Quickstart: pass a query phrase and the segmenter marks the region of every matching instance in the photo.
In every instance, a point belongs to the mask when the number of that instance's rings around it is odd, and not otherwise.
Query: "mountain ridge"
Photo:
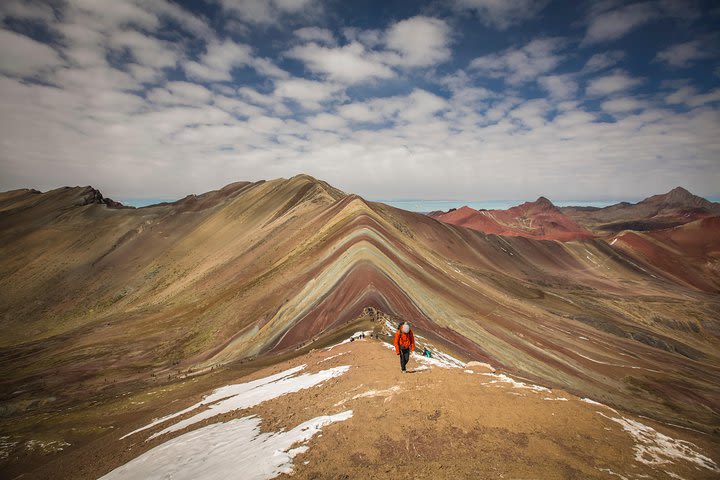
[[[345,327],[369,306],[411,321],[420,334],[467,357],[490,362],[526,379],[584,394],[603,395],[607,402],[695,428],[720,428],[710,410],[720,386],[717,328],[719,277],[708,250],[694,257],[673,256],[673,264],[658,263],[662,255],[638,254],[633,242],[620,239],[613,246],[601,239],[561,242],[485,234],[345,193],[305,176],[235,185],[203,208],[186,208],[183,202],[136,209],[112,209],[98,202],[61,209],[51,207],[57,191],[26,209],[0,212],[0,354],[4,400],[12,405],[38,395],[53,395],[71,404],[86,392],[176,379],[187,370],[206,371],[241,362],[266,361],[311,346]],[[11,391],[29,392],[12,398]],[[697,225],[703,231],[713,225]]]
[[[572,218],[578,223],[600,235],[627,230],[652,231],[675,227],[707,217],[720,214],[720,203],[712,202],[693,194],[682,187],[675,187],[666,193],[650,196],[636,203],[623,202],[605,207],[589,209],[569,206],[559,208],[562,212]]]
[[[536,201],[523,203],[505,210],[476,210],[466,206],[446,212],[434,212],[430,216],[441,221],[474,229],[487,234],[492,234],[523,237],[548,240],[571,241],[592,238],[592,233],[581,226],[564,214],[547,197],[541,196]]]

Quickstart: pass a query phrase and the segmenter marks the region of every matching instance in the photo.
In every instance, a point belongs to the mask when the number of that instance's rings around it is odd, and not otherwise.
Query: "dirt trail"
[[[521,388],[485,375],[489,370],[473,367],[474,374],[462,369],[433,368],[409,374],[401,374],[394,353],[375,342],[358,342],[336,349],[350,354],[327,360],[329,364],[353,364],[351,371],[338,381],[348,389],[339,389],[343,408],[353,408],[354,414],[350,420],[328,427],[326,434],[313,440],[308,452],[296,457],[294,479],[329,478],[385,478],[389,479],[420,478],[619,478],[640,478],[644,474],[654,478],[672,478],[672,473],[685,478],[716,478],[718,473],[684,461],[651,466],[635,461],[635,441],[619,424],[609,418],[628,417],[603,406],[591,404],[560,390],[547,391]],[[647,420],[640,420],[671,437],[690,440],[713,459],[718,460],[718,438],[671,429]],[[338,397],[335,388],[321,394],[319,403],[330,404]],[[411,369],[423,368],[415,357],[411,362]]]

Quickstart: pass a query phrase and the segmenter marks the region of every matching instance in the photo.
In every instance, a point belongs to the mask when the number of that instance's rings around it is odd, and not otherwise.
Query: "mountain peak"
[[[525,210],[530,209],[534,211],[540,210],[544,211],[556,209],[555,205],[547,198],[541,195],[537,200],[531,202],[529,201],[515,207],[513,207],[509,210],[518,209]]]
[[[322,184],[326,182],[324,182],[308,174],[300,173],[289,178],[287,182],[298,182],[316,185]]]
[[[697,198],[701,198],[693,194],[684,188],[680,186],[678,186],[669,191],[665,196],[669,199],[680,200],[689,200],[691,201]]]
[[[133,208],[135,207],[123,205],[122,203],[103,196],[99,190],[89,185],[82,187],[78,186],[73,188],[71,187],[65,187],[74,193],[76,193],[79,198],[76,204],[80,206],[92,204],[103,204],[110,208],[118,209],[121,208]]]
[[[707,208],[712,209],[715,205],[702,197],[693,194],[683,187],[678,186],[666,193],[652,196],[644,200],[640,203],[647,203],[656,204],[662,207],[685,208]]]
[[[533,203],[538,206],[549,207],[553,207],[554,209],[555,206],[549,199],[543,196],[541,196]]]
[[[681,186],[677,186],[668,192],[668,194],[680,194],[690,196],[694,196],[693,194]]]

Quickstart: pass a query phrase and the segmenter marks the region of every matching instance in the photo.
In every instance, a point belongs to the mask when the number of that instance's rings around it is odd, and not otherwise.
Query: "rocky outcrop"
[[[80,201],[76,204],[80,206],[92,204],[101,204],[114,209],[121,209],[125,208],[132,209],[136,207],[123,205],[122,203],[103,196],[100,191],[92,187],[88,186],[83,188],[80,194]]]

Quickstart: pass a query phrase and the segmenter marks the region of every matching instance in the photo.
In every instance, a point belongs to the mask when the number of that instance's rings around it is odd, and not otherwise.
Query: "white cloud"
[[[373,124],[389,122],[410,123],[423,123],[432,119],[436,114],[449,108],[449,103],[445,99],[425,90],[415,89],[410,94],[397,96],[376,98],[368,101],[350,103],[343,105],[337,109],[339,115],[349,121],[359,123],[369,123]]]
[[[169,19],[187,31],[192,33],[202,38],[209,38],[213,36],[212,30],[204,19],[195,15],[176,4],[167,0],[142,0],[141,5],[145,8],[161,17]]]
[[[107,49],[107,45],[106,35],[98,30],[87,25],[83,25],[75,23],[64,23],[56,26],[56,28],[63,37],[61,41],[64,47],[64,53],[74,65],[83,67],[102,66],[107,65],[106,57]]]
[[[146,83],[159,83],[164,77],[164,72],[160,69],[144,65],[134,64],[130,64],[126,67],[128,72],[137,82],[145,84]]]
[[[631,89],[642,83],[642,79],[633,77],[622,71],[618,70],[610,74],[589,80],[585,91],[588,95],[599,96],[603,96]]]
[[[354,29],[345,29],[344,34],[351,42],[342,46],[326,46],[313,42],[293,47],[288,53],[289,57],[303,61],[310,70],[334,81],[352,84],[374,79],[385,79],[396,76],[391,67],[405,68],[426,67],[447,61],[451,55],[450,47],[450,28],[443,20],[421,16],[416,16],[390,25],[385,32],[375,30],[365,31]],[[296,30],[296,36],[305,39],[319,39],[327,43],[335,43],[329,31],[315,28]]]
[[[553,71],[563,60],[563,56],[558,53],[564,47],[565,41],[558,38],[543,38],[533,40],[521,48],[512,48],[498,54],[492,54],[476,58],[470,62],[470,68],[481,74],[494,78],[502,78],[511,85],[515,85],[534,80],[539,76]]]
[[[346,83],[356,83],[375,78],[391,78],[394,74],[390,68],[371,57],[360,43],[352,43],[338,48],[327,48],[314,43],[295,47],[287,54],[291,57],[301,60],[313,71],[321,74],[333,80]]]
[[[564,75],[551,75],[538,78],[538,82],[553,98],[560,99],[564,99],[572,97],[577,93],[578,87],[573,75],[566,74]]]
[[[526,101],[510,111],[508,115],[509,118],[519,121],[525,128],[534,129],[544,126],[547,122],[546,118],[551,105],[544,99],[536,99],[534,100]]]
[[[720,102],[720,87],[713,90],[703,94],[699,94],[691,97],[686,100],[686,104],[691,107],[698,107],[713,103],[717,103]]]
[[[246,22],[262,24],[267,24],[276,23],[283,15],[297,15],[302,14],[307,16],[313,13],[317,15],[322,9],[321,4],[315,0],[220,0],[220,4],[226,12],[236,15]]]
[[[210,36],[211,30],[203,19],[192,14],[178,6],[165,0],[149,0],[141,3],[124,0],[113,2],[107,9],[101,4],[87,0],[72,0],[62,11],[62,20],[53,24],[52,29],[58,31],[62,37],[60,41],[66,55],[74,65],[84,67],[107,66],[106,58],[109,52],[121,53],[125,51],[130,53],[131,61],[135,63],[134,72],[145,82],[157,76],[150,71],[175,66],[183,55],[179,42],[163,40],[148,32],[156,32],[162,22],[172,22],[172,27],[176,32],[178,25],[183,31],[205,38]],[[144,31],[135,30],[133,26],[140,28]]]
[[[122,91],[137,90],[141,88],[140,84],[129,74],[123,71],[107,66],[96,66],[98,67],[78,68],[63,68],[59,69],[52,75],[51,80],[57,85],[69,90],[82,91],[113,90]]]
[[[271,95],[267,95],[263,94],[252,88],[248,87],[240,87],[237,91],[238,95],[246,99],[252,103],[257,105],[270,106],[275,104],[278,102],[277,98]]]
[[[622,37],[634,29],[659,17],[659,12],[656,5],[652,2],[640,2],[591,14],[587,31],[583,43],[590,44],[614,40]]]
[[[691,86],[684,86],[679,88],[665,98],[666,103],[673,105],[678,105],[682,104],[691,107],[697,107],[720,101],[720,88],[702,94],[697,91],[697,89]]]
[[[600,106],[602,110],[612,114],[621,114],[644,109],[648,107],[647,103],[632,97],[622,97],[613,99],[603,102]]]
[[[388,115],[382,107],[375,102],[356,102],[344,105],[338,108],[338,113],[344,118],[350,121],[362,123],[374,123],[382,121]]]
[[[308,109],[320,109],[322,103],[327,101],[334,97],[342,90],[341,86],[331,83],[308,80],[303,78],[278,79],[275,83],[274,95],[279,98],[292,100],[296,102],[300,105]]]
[[[609,51],[592,55],[588,60],[583,68],[583,73],[590,73],[599,71],[616,65],[619,61],[623,59],[625,55],[623,51],[616,50],[614,51]]]
[[[419,89],[415,89],[410,95],[403,100],[405,104],[399,109],[398,114],[400,118],[406,121],[416,123],[425,121],[432,117],[437,113],[447,109],[449,105],[445,99],[425,90]]]
[[[0,65],[0,71],[7,74],[28,77],[57,68],[63,63],[57,52],[51,48],[28,37],[8,30],[0,30]]]
[[[95,0],[71,0],[68,4],[71,10],[65,14],[74,18],[79,11],[83,14],[92,16],[95,22],[109,26],[114,29],[130,25],[134,25],[151,31],[156,29],[159,25],[160,21],[157,15],[142,8],[130,0],[114,0],[111,2],[99,2]]]
[[[297,18],[317,10],[319,3],[256,2],[253,8],[266,9],[267,21],[256,21],[225,10],[225,20],[244,23],[246,31],[274,32],[279,24],[288,28],[275,44],[253,48],[237,42],[221,20],[222,32],[209,31],[209,22],[166,0],[118,1],[105,17],[102,2],[68,0],[49,9],[26,10],[14,16],[51,22],[50,28],[62,38],[51,47],[19,35],[28,48],[22,58],[2,59],[1,65],[17,76],[44,74],[51,87],[0,75],[0,190],[28,186],[44,189],[64,184],[92,184],[110,196],[179,196],[206,191],[236,180],[285,177],[304,170],[349,191],[371,196],[477,197],[520,198],[551,194],[567,198],[654,193],[682,178],[686,187],[709,191],[720,183],[718,133],[720,89],[701,89],[691,83],[662,85],[660,92],[630,90],[643,82],[631,72],[615,70],[623,52],[607,52],[590,57],[581,73],[563,74],[566,40],[542,39],[475,60],[475,69],[459,70],[440,78],[427,72],[402,71],[412,67],[431,67],[451,58],[452,28],[441,20],[418,16],[374,30],[344,28],[336,40],[329,31],[313,27],[295,31]],[[298,44],[316,46],[314,53],[345,55],[354,62],[342,72],[319,57],[304,59],[316,79],[293,77],[273,63]],[[380,79],[389,71],[403,78],[361,89],[353,81]],[[507,80],[507,88],[490,91],[477,80],[484,75]],[[523,99],[526,83],[536,82],[549,98]],[[592,109],[576,91],[579,80],[585,81]],[[117,66],[118,50],[128,48],[130,65]],[[19,2],[0,2],[0,17],[7,15]],[[247,75],[232,68],[251,68],[261,76]],[[375,77],[358,67],[381,67]],[[251,80],[240,84],[226,80],[234,75]],[[22,6],[36,7],[43,2],[28,2]],[[209,47],[196,57],[198,45]],[[18,33],[1,32],[17,40]],[[168,69],[179,64],[183,72]],[[602,112],[594,112],[597,99]]]
[[[164,68],[174,66],[180,57],[179,53],[173,45],[148,35],[132,30],[112,32],[108,40],[109,47],[117,49],[127,48],[132,54],[137,63],[148,66]]]
[[[286,71],[280,68],[271,60],[266,58],[255,57],[250,61],[250,66],[255,69],[258,73],[267,77],[274,78],[285,78],[289,77],[289,73]]]
[[[298,12],[308,7],[308,6],[314,2],[311,0],[273,0],[273,2],[279,10],[286,12]]]
[[[351,27],[347,27],[343,29],[343,35],[348,41],[353,42],[357,41],[369,48],[381,47],[384,43],[384,31],[377,29],[362,29]]]
[[[336,42],[334,37],[331,31],[327,29],[316,27],[305,27],[294,31],[295,36],[304,41],[309,42],[315,42],[327,45],[334,45]]]
[[[462,10],[468,10],[476,12],[480,21],[486,25],[495,27],[501,30],[504,30],[511,26],[532,18],[545,8],[548,2],[547,0],[455,0],[455,6]]]
[[[450,42],[450,29],[446,22],[440,19],[421,16],[416,16],[393,24],[386,33],[386,46],[400,54],[388,57],[388,61],[399,66],[412,67],[429,66],[447,61],[451,57]]]
[[[232,80],[232,69],[245,66],[252,68],[262,75],[273,78],[288,78],[288,73],[281,69],[273,62],[266,58],[255,57],[250,46],[229,40],[220,41],[212,40],[207,44],[205,53],[201,55],[198,61],[187,61],[182,65],[187,76],[192,79],[213,82],[224,82]]]
[[[206,88],[200,85],[188,82],[176,81],[170,82],[163,88],[156,88],[147,93],[147,98],[156,104],[171,105],[183,105],[198,106],[208,104],[212,98],[212,93]]]
[[[0,4],[0,20],[7,18],[19,19],[33,21],[38,21],[48,23],[54,20],[55,16],[52,6],[48,4],[37,1],[19,0],[3,0]]]
[[[710,58],[716,55],[717,47],[714,46],[715,39],[706,38],[705,40],[696,40],[674,45],[658,53],[655,60],[667,63],[669,66],[677,68],[687,68],[695,61]]]
[[[199,61],[191,61],[184,64],[185,72],[192,78],[211,81],[226,81],[231,80],[231,72],[233,68],[248,64],[251,60],[251,48],[246,45],[236,43],[230,40],[220,42],[213,42],[208,44],[205,53],[200,57]]]
[[[315,129],[332,131],[336,131],[346,127],[347,123],[344,118],[340,117],[340,116],[327,113],[321,113],[308,119],[307,123]]]

